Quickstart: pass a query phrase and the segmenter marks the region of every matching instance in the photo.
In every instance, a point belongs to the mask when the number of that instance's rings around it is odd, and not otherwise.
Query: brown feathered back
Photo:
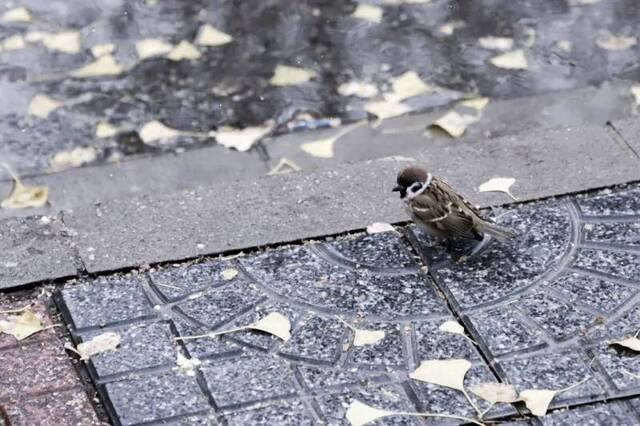
[[[413,183],[418,182],[425,182],[427,179],[427,172],[423,169],[417,166],[410,166],[405,168],[399,173],[397,177],[397,181],[398,185],[406,188],[410,187]]]

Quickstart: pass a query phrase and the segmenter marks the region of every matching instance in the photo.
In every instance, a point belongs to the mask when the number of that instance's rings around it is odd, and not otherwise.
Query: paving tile
[[[222,416],[223,421],[226,421],[229,426],[259,425],[262,426],[276,425],[287,426],[308,426],[316,424],[304,405],[300,400],[290,400],[285,403],[275,404],[260,408],[244,411],[240,411],[233,414]]]
[[[49,392],[32,398],[25,398],[13,404],[8,405],[6,412],[9,421],[8,425],[15,426],[25,426],[37,424],[43,426],[95,426],[103,424],[96,417],[93,408],[88,400],[86,392],[82,389],[74,389],[70,390]]]
[[[512,383],[520,390],[527,388],[560,389],[590,377],[588,381],[554,399],[552,408],[640,394],[640,381],[633,380],[623,370],[638,371],[631,364],[635,359],[625,351],[608,346],[606,342],[635,334],[640,323],[640,255],[637,249],[637,228],[640,224],[639,188],[632,186],[590,195],[537,202],[501,211],[499,222],[518,231],[519,237],[505,244],[494,242],[475,258],[462,263],[454,262],[442,245],[416,228],[410,228],[409,238],[431,270],[436,282],[489,361],[494,364],[501,380]],[[573,421],[570,413],[566,425]]]
[[[624,402],[610,402],[606,404],[598,404],[555,411],[540,419],[542,425],[547,426],[591,425],[631,426],[637,425],[640,420]]]

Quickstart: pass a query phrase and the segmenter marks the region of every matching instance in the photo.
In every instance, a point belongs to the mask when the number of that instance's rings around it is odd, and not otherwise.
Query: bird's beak
[[[402,189],[402,187],[398,185],[399,186],[394,187],[392,190],[392,192],[400,192]]]

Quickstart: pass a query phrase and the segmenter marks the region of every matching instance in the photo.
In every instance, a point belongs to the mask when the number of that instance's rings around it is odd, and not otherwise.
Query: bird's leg
[[[459,263],[465,262],[465,261],[475,257],[488,246],[492,239],[491,235],[486,233],[482,236],[482,240],[478,241],[472,248],[470,254],[461,256],[458,260]]]

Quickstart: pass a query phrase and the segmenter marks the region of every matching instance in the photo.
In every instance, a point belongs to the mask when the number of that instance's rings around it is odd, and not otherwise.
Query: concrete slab
[[[613,127],[639,158],[640,156],[640,124],[637,118],[631,118],[624,120],[616,120],[611,123]]]

